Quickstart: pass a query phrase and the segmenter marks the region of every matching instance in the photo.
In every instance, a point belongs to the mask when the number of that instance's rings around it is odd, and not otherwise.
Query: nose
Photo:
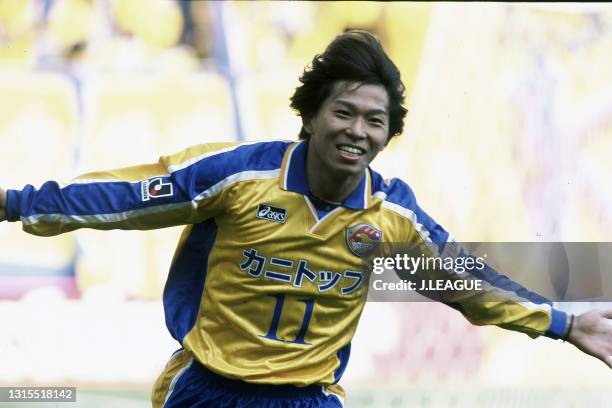
[[[366,133],[365,125],[361,117],[355,117],[353,121],[351,121],[351,122],[347,128],[347,133],[351,136],[355,138],[364,138],[367,136]]]

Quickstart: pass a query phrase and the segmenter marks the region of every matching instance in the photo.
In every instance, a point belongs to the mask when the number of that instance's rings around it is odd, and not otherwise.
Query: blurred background
[[[612,7],[605,4],[567,4],[316,2],[226,2],[147,0],[0,0],[0,186],[14,189],[52,179],[67,181],[83,172],[149,162],[193,144],[213,141],[297,138],[301,122],[287,106],[304,66],[345,28],[364,28],[378,35],[400,69],[407,88],[408,114],[404,133],[372,165],[386,177],[399,176],[412,185],[423,208],[461,241],[612,241]],[[0,224],[0,385],[69,385],[78,387],[77,405],[87,407],[148,407],[150,387],[177,346],[165,329],[160,296],[180,228],[148,232],[98,232],[85,230],[53,238],[37,238],[22,233],[18,222]],[[612,373],[600,362],[564,343],[490,328],[475,328],[453,309],[433,303],[369,303],[354,341],[351,360],[342,382],[348,393],[347,407],[554,406],[609,406]],[[597,303],[561,303],[557,307],[577,313]]]

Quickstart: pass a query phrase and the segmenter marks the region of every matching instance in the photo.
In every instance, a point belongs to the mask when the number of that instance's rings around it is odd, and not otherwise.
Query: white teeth
[[[363,154],[365,152],[361,149],[356,147],[345,145],[341,145],[337,147],[340,150],[349,153],[359,155]]]

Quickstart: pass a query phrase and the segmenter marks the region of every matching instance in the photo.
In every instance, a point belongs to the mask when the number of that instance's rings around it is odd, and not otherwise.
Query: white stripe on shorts
[[[187,365],[183,368],[175,375],[170,384],[167,395],[164,402],[164,406],[168,401],[172,394],[176,384],[182,375],[189,369],[192,364],[194,360],[192,356],[188,361]],[[175,355],[179,355],[179,353],[175,353]],[[181,352],[183,351],[182,349]]]

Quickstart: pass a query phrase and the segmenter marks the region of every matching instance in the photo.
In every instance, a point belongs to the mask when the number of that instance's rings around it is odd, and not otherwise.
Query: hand
[[[612,368],[612,323],[607,319],[612,319],[612,309],[603,311],[594,309],[582,314],[576,317],[573,325],[569,334],[568,341],[582,351],[603,361],[608,367]]]
[[[4,189],[0,188],[0,222],[4,221],[6,218],[6,214],[5,210],[6,206],[6,193]]]

